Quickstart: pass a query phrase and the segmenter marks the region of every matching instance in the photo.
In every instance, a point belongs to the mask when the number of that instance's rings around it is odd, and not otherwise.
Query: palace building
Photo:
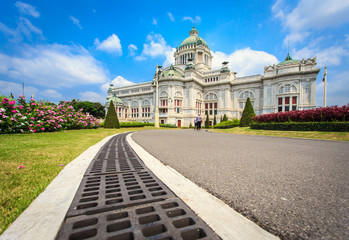
[[[269,66],[264,66],[264,75],[257,75],[237,77],[235,72],[228,68],[228,62],[223,62],[220,69],[211,69],[212,60],[213,56],[207,43],[199,35],[194,26],[189,33],[189,37],[182,42],[174,54],[175,64],[156,72],[152,81],[124,87],[114,87],[111,83],[108,92],[106,109],[112,99],[120,121],[154,122],[156,105],[156,84],[158,84],[158,102],[160,123],[177,125],[179,127],[188,127],[199,112],[205,120],[207,113],[212,125],[215,114],[218,121],[225,113],[229,119],[240,118],[247,99],[249,97],[257,115],[267,113],[315,108],[315,97],[316,79],[320,69],[316,68],[316,58],[297,60],[292,59],[288,53],[283,62]]]

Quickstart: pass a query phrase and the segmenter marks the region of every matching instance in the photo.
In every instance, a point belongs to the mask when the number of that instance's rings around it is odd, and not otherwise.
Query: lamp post
[[[156,94],[155,98],[156,96],[155,103],[155,124],[154,124],[156,128],[159,128],[160,127],[159,122],[159,102],[158,98],[159,100],[158,93],[158,84],[161,72],[161,70],[162,66],[158,65],[157,66],[157,71],[156,88]]]
[[[323,81],[324,83],[324,107],[326,107],[326,90],[327,76],[327,67],[325,66]]]

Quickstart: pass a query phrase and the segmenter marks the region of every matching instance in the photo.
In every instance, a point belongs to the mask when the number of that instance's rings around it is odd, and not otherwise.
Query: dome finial
[[[198,32],[195,27],[194,25],[193,27],[189,33],[190,36],[198,36]]]

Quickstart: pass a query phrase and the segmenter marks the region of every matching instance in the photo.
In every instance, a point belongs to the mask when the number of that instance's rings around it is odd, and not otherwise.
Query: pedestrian
[[[194,118],[194,130],[198,129],[197,128],[197,120],[198,119]]]
[[[200,130],[201,129],[202,117],[201,118],[200,113],[198,113],[198,117],[197,115],[196,120],[197,130]]]

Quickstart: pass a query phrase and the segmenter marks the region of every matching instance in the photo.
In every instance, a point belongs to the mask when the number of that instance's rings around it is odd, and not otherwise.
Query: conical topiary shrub
[[[216,125],[217,124],[216,115],[214,115],[213,125]]]
[[[228,119],[225,113],[223,117],[223,122],[226,121],[228,121]]]
[[[209,120],[208,111],[206,111],[206,115],[205,128],[209,128],[210,127],[209,124]]]
[[[253,117],[257,116],[256,115],[255,113],[249,97],[248,96],[245,107],[242,114],[240,121],[240,127],[245,127],[250,126],[253,121]]]
[[[112,100],[109,105],[108,110],[105,121],[104,126],[104,128],[120,128],[120,124],[118,118],[113,102]]]

